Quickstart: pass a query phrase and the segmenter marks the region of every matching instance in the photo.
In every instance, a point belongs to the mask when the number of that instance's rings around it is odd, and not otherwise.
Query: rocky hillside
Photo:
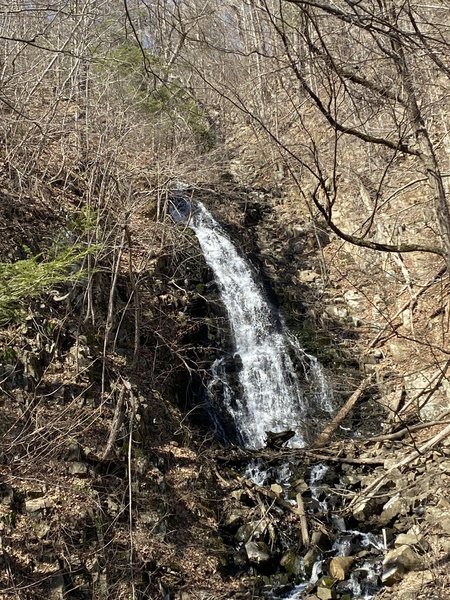
[[[342,405],[363,381],[357,404],[334,433],[341,441],[326,440],[326,446],[308,451],[227,452],[214,438],[212,423],[202,405],[202,392],[218,347],[229,343],[225,316],[212,279],[191,233],[166,221],[157,221],[146,203],[120,228],[102,221],[117,241],[114,255],[101,246],[92,254],[79,257],[52,290],[21,298],[2,330],[2,485],[1,490],[2,598],[122,598],[131,592],[142,598],[243,598],[285,591],[306,577],[322,554],[325,558],[327,576],[310,585],[310,598],[352,598],[359,567],[368,561],[374,564],[373,590],[378,588],[382,560],[385,583],[380,598],[445,598],[447,582],[446,504],[450,452],[445,435],[445,371],[438,377],[427,374],[437,356],[437,340],[415,361],[407,348],[414,348],[404,311],[433,333],[424,309],[437,311],[440,300],[433,286],[444,287],[443,277],[421,287],[415,304],[409,304],[387,328],[374,315],[369,285],[383,286],[349,267],[364,259],[322,234],[288,194],[280,198],[269,191],[247,190],[236,184],[196,192],[218,215],[264,279],[267,291],[307,350],[320,356],[334,385],[336,402]],[[26,260],[32,250],[42,252],[41,263],[53,260],[56,227],[60,238],[76,234],[81,241],[90,235],[74,195],[45,184],[41,189],[42,202],[21,198],[13,180],[5,178],[3,261]],[[377,536],[378,543],[367,548],[355,539],[345,561],[333,556],[332,546],[340,541],[336,518],[343,517],[347,529]],[[328,465],[327,476],[314,487],[311,474],[318,461]],[[267,471],[264,481],[251,479],[255,460]],[[46,210],[53,194],[59,201],[58,212]],[[288,464],[289,475],[282,475],[281,464]],[[397,295],[396,308],[405,302]],[[90,273],[89,257],[96,261]]]
[[[0,84],[0,599],[156,599],[172,600],[282,598],[297,593],[307,600],[346,600],[367,597],[401,600],[448,600],[450,419],[448,370],[450,217],[449,206],[448,8],[415,2],[233,2],[61,2],[11,3],[0,12],[2,54]],[[168,213],[174,188],[207,205],[251,265],[270,302],[281,315],[297,345],[320,360],[334,395],[334,413],[327,418],[313,407],[307,412],[308,449],[291,450],[275,437],[258,452],[238,447],[227,422],[228,446],[216,423],[222,397],[220,387],[209,388],[213,360],[232,349],[230,326],[212,274],[189,227],[173,223]],[[309,372],[298,362],[306,391]]]

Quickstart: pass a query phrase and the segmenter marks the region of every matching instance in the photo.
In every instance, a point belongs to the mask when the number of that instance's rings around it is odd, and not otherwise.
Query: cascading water
[[[296,431],[290,442],[291,446],[304,446],[306,408],[302,391],[290,353],[293,349],[285,332],[282,323],[265,298],[262,290],[256,281],[251,267],[241,255],[216,221],[203,205],[198,203],[188,225],[195,231],[207,263],[213,271],[220,290],[221,297],[227,311],[234,340],[235,354],[241,361],[239,380],[242,390],[242,397],[233,397],[229,389],[224,395],[227,410],[232,417],[244,445],[253,448],[264,447],[267,432]],[[317,360],[314,365],[313,375],[317,370]],[[323,391],[323,382],[319,382]]]
[[[198,203],[194,206],[181,194],[173,204],[172,218],[177,222],[188,224],[196,234],[206,261],[212,270],[228,315],[234,342],[234,361],[238,374],[239,386],[229,380],[227,371],[226,358],[218,358],[212,366],[213,382],[221,382],[221,399],[234,422],[236,432],[242,444],[250,448],[259,448],[265,445],[267,432],[296,431],[288,445],[299,447],[305,445],[307,434],[306,423],[312,411],[330,415],[334,409],[333,397],[322,368],[318,360],[304,352],[295,337],[286,332],[281,320],[267,301],[250,265],[240,254],[221,227],[203,205]],[[298,600],[316,584],[324,570],[330,556],[346,556],[356,547],[372,547],[381,552],[381,541],[377,536],[347,529],[343,517],[336,516],[333,525],[336,532],[335,543],[329,551],[318,555],[309,577],[301,577],[303,582],[293,588],[288,595],[268,592],[271,599],[287,598]],[[289,461],[270,468],[259,459],[249,463],[244,475],[258,486],[267,486],[273,479],[285,491],[290,489],[293,476]],[[373,562],[368,560],[355,568],[345,588],[353,598],[369,600],[377,588],[377,573]],[[309,486],[312,501],[322,516],[330,511],[326,498],[320,498],[322,491],[321,483],[328,470],[327,465],[317,464],[310,471]],[[303,368],[303,383],[308,386],[308,399],[303,393],[292,356],[297,357]],[[222,426],[213,413],[213,419],[219,432]]]

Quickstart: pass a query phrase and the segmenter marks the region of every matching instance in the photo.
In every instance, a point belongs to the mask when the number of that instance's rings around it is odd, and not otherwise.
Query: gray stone
[[[74,462],[70,465],[69,469],[69,473],[72,475],[79,477],[86,477],[88,474],[88,465],[84,463],[80,462]]]
[[[405,545],[408,546],[412,546],[420,544],[422,538],[421,537],[419,538],[417,534],[413,533],[406,533],[402,534],[399,534],[396,538],[394,544],[396,547]]]
[[[311,283],[321,278],[320,274],[316,273],[315,271],[309,270],[304,270],[302,271],[298,271],[297,273],[297,277],[300,283]]]
[[[82,455],[82,450],[80,444],[74,440],[72,440],[69,444],[68,448],[67,449],[67,456],[66,460],[69,461],[81,461]]]
[[[259,564],[266,562],[270,559],[270,556],[268,546],[264,542],[260,542],[248,541],[245,545],[245,550],[248,558],[250,562],[254,563]]]
[[[417,570],[422,569],[422,561],[410,546],[403,545],[387,553],[383,561],[383,569],[382,580],[385,585],[392,585],[401,580],[408,571]]]
[[[305,570],[308,574],[310,574],[312,570],[314,565],[317,561],[320,555],[320,551],[317,547],[313,547],[308,550],[303,559],[304,566]]]
[[[374,503],[370,498],[363,498],[357,502],[354,507],[353,511],[353,515],[355,519],[361,522],[368,520],[374,513],[375,508]]]
[[[349,313],[348,309],[344,306],[337,306],[334,305],[330,306],[326,306],[325,311],[330,317],[342,320],[346,319],[349,315]]]
[[[310,489],[309,488],[309,487],[305,480],[301,478],[299,478],[294,482],[293,486],[296,493],[302,493]]]
[[[51,529],[50,524],[42,520],[38,520],[33,527],[33,530],[35,534],[38,539],[42,539],[46,537],[50,530]]]
[[[236,541],[241,542],[246,542],[251,539],[259,539],[264,533],[266,529],[267,525],[265,521],[251,521],[246,523],[239,528],[235,535]]]
[[[379,519],[380,525],[385,525],[400,514],[406,514],[408,510],[407,502],[403,499],[397,494],[388,501],[383,507],[383,509]]]
[[[427,395],[427,401],[420,409],[419,414],[421,419],[426,421],[435,419],[446,410],[448,409],[448,398],[450,395],[450,384],[445,377],[439,386],[429,395]],[[441,376],[441,371],[435,368],[431,368],[405,375],[404,380],[404,384],[407,401],[416,397],[421,392],[427,390],[432,390],[434,384]]]
[[[344,298],[346,302],[352,310],[360,310],[363,299],[363,295],[359,292],[355,290],[349,290],[344,293]]]
[[[236,526],[244,520],[247,515],[247,511],[240,508],[232,508],[225,514],[224,521],[224,525],[228,527]]]
[[[280,561],[280,565],[289,573],[293,575],[297,576],[303,573],[304,569],[302,559],[295,550],[290,550],[284,554]]]

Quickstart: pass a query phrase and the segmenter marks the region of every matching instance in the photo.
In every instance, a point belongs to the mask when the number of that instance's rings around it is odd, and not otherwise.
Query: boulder
[[[305,270],[301,271],[297,271],[297,277],[300,283],[312,283],[316,281],[317,280],[321,279],[321,275],[318,273],[312,270]]]
[[[297,553],[295,550],[290,550],[284,554],[280,561],[280,565],[289,573],[296,576],[300,575],[304,572],[303,561],[301,557]]]
[[[385,525],[387,524],[400,514],[406,514],[407,510],[407,504],[404,499],[400,498],[401,497],[397,494],[389,500],[383,507],[383,509],[379,519],[380,525]]]
[[[316,563],[320,556],[320,550],[316,547],[311,547],[305,555],[303,559],[304,566],[305,570],[308,574],[311,574],[313,568],[315,563]]]
[[[387,553],[383,562],[383,567],[382,582],[386,585],[392,585],[402,579],[408,571],[419,570],[422,568],[422,561],[413,549],[407,545],[403,545]]]
[[[336,596],[335,592],[333,588],[335,581],[333,578],[324,576],[319,581],[317,585],[316,596],[321,600],[333,600]]]
[[[344,556],[339,556],[331,559],[329,567],[329,572],[332,578],[342,581],[347,579],[349,571],[355,559],[355,558],[350,556],[342,557]]]
[[[421,542],[421,538],[416,533],[412,533],[408,532],[408,533],[399,534],[396,538],[394,544],[397,547],[405,545],[410,546],[419,545]]]
[[[248,541],[245,545],[245,550],[249,561],[256,564],[260,564],[266,562],[270,559],[270,555],[268,546],[264,542],[260,542]]]
[[[275,483],[270,486],[271,491],[275,493],[278,497],[279,496],[283,494],[283,488],[277,483]]]
[[[236,542],[246,542],[250,540],[258,539],[263,536],[268,524],[264,520],[260,521],[250,521],[241,526],[237,531],[235,535]]]
[[[353,510],[353,515],[356,520],[360,522],[367,521],[376,511],[376,506],[371,498],[363,498],[357,502]]]

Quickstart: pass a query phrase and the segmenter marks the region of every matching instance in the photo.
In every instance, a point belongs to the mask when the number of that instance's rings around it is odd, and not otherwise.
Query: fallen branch
[[[372,381],[373,373],[363,380],[357,388],[339,411],[332,421],[328,424],[322,432],[316,439],[312,445],[312,448],[319,448],[327,444],[332,435],[340,424],[346,417],[353,408]]]
[[[368,438],[367,442],[380,442],[385,441],[398,440],[410,433],[435,426],[449,424],[450,422],[449,420],[437,420],[424,423],[413,425],[409,427],[405,427],[398,431],[388,434]],[[444,414],[448,414],[448,412]]]

